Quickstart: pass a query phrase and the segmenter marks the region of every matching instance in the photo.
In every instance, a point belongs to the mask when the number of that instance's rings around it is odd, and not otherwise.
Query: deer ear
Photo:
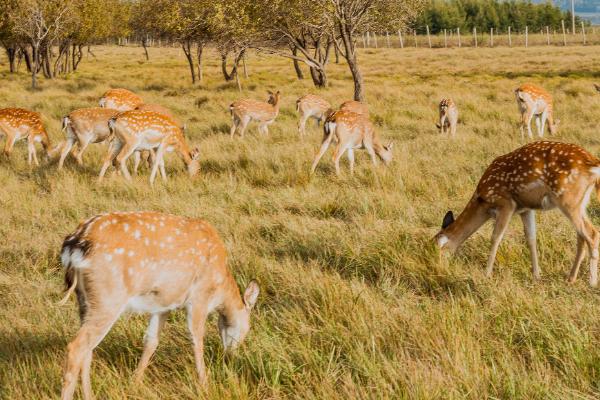
[[[273,92],[269,90],[267,90],[267,92],[269,95],[273,95]]]
[[[448,211],[445,215],[442,224],[442,229],[446,229],[449,226],[455,221],[454,216],[452,211]]]
[[[259,286],[256,280],[252,280],[248,285],[245,290],[243,298],[246,308],[249,309],[253,308],[256,303],[260,290]]]

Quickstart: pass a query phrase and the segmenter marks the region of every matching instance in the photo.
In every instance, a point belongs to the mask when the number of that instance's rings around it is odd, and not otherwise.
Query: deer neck
[[[229,324],[237,320],[237,317],[242,310],[244,310],[245,306],[236,283],[232,276],[229,274],[225,279],[225,283],[221,289],[222,302],[218,308],[219,313],[224,317]]]
[[[485,206],[479,199],[476,193],[471,199],[465,208],[460,214],[455,221],[446,228],[442,230],[442,234],[446,236],[447,240],[447,247],[451,250],[455,250],[484,224],[492,216],[489,212],[489,207]]]

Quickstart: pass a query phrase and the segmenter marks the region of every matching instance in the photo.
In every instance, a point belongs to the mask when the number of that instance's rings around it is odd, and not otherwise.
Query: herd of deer
[[[250,313],[258,298],[259,285],[251,280],[242,296],[226,263],[226,250],[215,229],[202,220],[151,212],[117,212],[95,216],[80,224],[76,231],[65,238],[61,250],[67,293],[61,304],[74,292],[78,300],[81,325],[76,337],[69,345],[61,398],[71,400],[80,374],[84,399],[91,399],[90,367],[93,351],[123,312],[128,311],[151,314],[141,359],[135,373],[136,381],[140,380],[158,344],[158,338],[169,311],[182,307],[186,309],[189,329],[192,336],[198,377],[203,384],[207,379],[203,355],[203,340],[206,318],[213,310],[219,313],[218,328],[225,349],[232,349],[242,342],[250,328]],[[512,216],[516,213],[521,217],[531,258],[532,272],[535,279],[540,277],[536,246],[535,210],[559,209],[572,223],[577,233],[577,250],[568,281],[574,282],[586,253],[590,255],[590,286],[597,287],[600,235],[587,216],[586,209],[594,189],[600,196],[600,160],[576,144],[537,140],[495,159],[485,171],[464,210],[456,219],[449,210],[434,241],[440,249],[454,251],[489,219],[495,219],[486,273],[491,276],[498,248]],[[34,143],[39,141],[48,154],[60,153],[59,170],[71,151],[79,164],[89,143],[109,142],[109,150],[100,173],[100,179],[115,160],[125,177],[131,178],[125,161],[134,153],[136,170],[144,154],[152,163],[151,183],[159,170],[165,179],[163,153],[175,150],[186,164],[190,175],[196,174],[199,167],[198,149],[190,149],[184,135],[185,126],[168,110],[157,105],[145,104],[139,96],[123,89],[112,89],[101,98],[100,107],[73,111],[63,119],[65,141],[52,149],[38,113],[20,109],[0,109],[0,132],[7,136],[5,151],[9,155],[16,140],[28,139],[29,161],[38,164]],[[341,156],[346,152],[353,172],[354,149],[365,148],[376,165],[378,156],[386,164],[392,160],[392,144],[383,146],[370,120],[367,105],[354,101],[345,102],[335,112],[327,101],[315,95],[307,95],[297,99],[296,108],[300,116],[298,128],[301,136],[306,135],[306,121],[311,118],[324,123],[324,136],[311,168],[312,174],[332,141],[336,142],[334,161],[337,174]],[[550,133],[555,133],[558,122],[553,120],[553,97],[540,87],[524,84],[514,91],[521,115],[521,133],[532,138],[531,121],[535,118],[539,136],[543,138],[546,122]],[[279,113],[280,93],[270,93],[268,103],[242,99],[229,105],[232,118],[231,137],[237,132],[243,137],[248,124],[255,119],[259,124],[259,131],[265,134]],[[440,101],[438,128],[442,134],[456,135],[458,108],[450,98]]]

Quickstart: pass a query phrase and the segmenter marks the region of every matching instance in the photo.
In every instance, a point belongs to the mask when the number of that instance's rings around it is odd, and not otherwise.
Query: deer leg
[[[447,118],[445,114],[440,117],[440,134],[445,134],[446,128],[445,123],[446,125],[446,118]]]
[[[451,132],[451,137],[454,138],[456,137],[457,124],[457,120],[455,119],[454,118],[451,122],[450,128]]]
[[[530,139],[534,137],[533,136],[531,129],[531,121],[533,117],[533,112],[529,110],[526,111],[526,112],[522,114],[523,122],[523,126],[527,127],[528,136]]]
[[[167,180],[167,176],[166,174],[165,167],[164,154],[162,158],[161,157],[161,162],[159,166],[159,169],[161,174],[161,178],[165,181]]]
[[[240,125],[241,125],[240,130],[240,134],[241,138],[243,138],[245,133],[245,131],[250,121],[250,119],[249,118],[245,118],[241,120]]]
[[[39,164],[36,153],[35,144],[34,140],[32,135],[30,134],[28,138],[28,163],[30,167],[33,161],[37,167]]]
[[[72,148],[74,143],[74,138],[69,137],[65,142],[63,147],[61,153],[58,165],[58,170],[62,170],[64,163],[65,160]]]
[[[236,131],[238,127],[240,121],[239,120],[237,117],[233,116],[232,119],[232,125],[230,131],[230,137],[233,138]]]
[[[159,341],[159,336],[167,317],[167,313],[161,313],[159,314],[153,314],[151,318],[146,332],[144,338],[144,350],[138,365],[134,374],[135,383],[140,383],[143,377],[144,372],[148,365],[150,360],[158,345]]]
[[[141,153],[140,151],[136,151],[135,153],[134,151],[134,161],[133,172],[136,176],[138,173],[139,166],[141,163]]]
[[[4,154],[9,158],[13,150],[14,145],[17,139],[17,136],[13,134],[7,134],[6,137],[6,141],[4,150]]]
[[[540,119],[541,121],[541,126],[539,134],[540,137],[543,137],[548,116],[547,110],[545,110],[541,115]]]
[[[532,118],[534,118],[538,134],[539,138],[543,137],[543,133],[541,130],[541,117],[540,115],[536,115]]]
[[[188,327],[190,331],[194,348],[194,353],[198,377],[201,385],[205,386],[207,382],[207,377],[205,364],[203,355],[204,345],[204,338],[206,319],[207,316],[203,306],[198,302],[189,308],[188,309],[188,314],[187,318],[188,322]]]
[[[340,160],[344,153],[348,147],[347,143],[343,143],[339,142],[334,152],[334,162],[336,173],[339,177],[341,175],[340,168],[339,163],[340,165]]]
[[[350,170],[350,174],[353,175],[354,173],[354,166],[355,162],[354,153],[354,149],[352,148],[348,148],[347,152],[347,156],[349,161]]]
[[[311,167],[311,174],[313,174],[320,160],[330,145],[333,138],[333,135],[329,135],[324,138],[319,151],[315,158]]]
[[[107,156],[106,156],[102,167],[99,176],[99,181],[103,181],[102,180],[106,172],[106,171],[113,162],[121,150],[122,146],[122,142],[118,140],[113,140],[110,144]]]
[[[304,136],[305,134],[306,123],[308,118],[305,114],[301,114],[298,127],[299,132],[300,136]]]
[[[88,376],[82,377],[82,381],[89,383],[89,369],[86,364],[91,362],[91,354],[96,346],[101,342],[121,313],[121,309],[116,313],[103,313],[101,318],[92,318],[84,322],[78,332],[76,337],[67,347],[67,358],[63,382],[61,397],[62,400],[68,400],[72,399],[79,375],[84,369]],[[91,398],[86,396],[86,391],[89,391],[88,395],[91,394],[91,388],[84,390],[84,398],[87,400]]]
[[[571,269],[568,280],[569,283],[574,283],[577,278],[580,266],[587,252],[586,249],[586,243],[585,238],[581,235],[577,233],[577,247],[576,256]]]
[[[75,156],[77,163],[81,166],[83,165],[83,161],[82,157],[84,152],[88,146],[90,144],[91,140],[90,138],[83,138],[85,139],[79,141],[80,144],[79,149]]]
[[[82,385],[83,395],[84,399],[95,399],[92,391],[91,380],[91,364],[93,356],[93,351],[88,351],[83,360],[82,367],[82,373],[81,371],[82,379]]]
[[[536,230],[535,213],[532,209],[524,212],[520,215],[523,223],[525,237],[529,248],[532,267],[532,273],[535,280],[539,279],[541,272],[539,268],[536,241]]]
[[[131,176],[126,163],[128,158],[135,152],[136,144],[134,143],[125,143],[125,144],[119,154],[117,155],[116,160],[119,165],[125,179],[131,180]]]
[[[165,145],[161,144],[158,148],[155,155],[151,173],[150,178],[150,184],[153,185],[157,172],[158,168],[159,168],[161,163],[163,163],[163,158],[165,149]]]
[[[505,206],[499,210],[497,215],[495,224],[492,235],[491,246],[490,254],[489,255],[485,274],[489,277],[492,275],[495,260],[498,248],[503,237],[505,233],[515,209],[515,206],[511,204]]]

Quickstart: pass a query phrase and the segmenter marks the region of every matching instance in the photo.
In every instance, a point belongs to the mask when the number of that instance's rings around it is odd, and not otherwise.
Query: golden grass
[[[54,305],[62,293],[62,271],[57,257],[62,239],[83,219],[100,212],[116,210],[156,210],[203,217],[218,227],[230,252],[230,265],[241,286],[256,276],[262,287],[249,338],[233,358],[224,360],[213,317],[207,335],[206,358],[210,374],[209,398],[445,398],[454,399],[509,398],[538,399],[595,398],[600,395],[600,326],[598,292],[587,287],[587,267],[576,285],[570,286],[563,281],[574,255],[575,233],[558,212],[540,214],[538,240],[543,279],[534,285],[519,221],[514,221],[500,249],[494,277],[486,279],[482,273],[489,246],[489,225],[468,241],[455,257],[440,260],[430,241],[447,209],[461,211],[486,165],[495,157],[521,145],[513,90],[524,81],[539,83],[555,95],[555,110],[562,123],[557,139],[580,144],[596,154],[600,151],[598,128],[600,96],[592,87],[600,60],[600,53],[592,47],[488,49],[365,49],[360,53],[372,115],[384,140],[395,140],[395,158],[390,168],[373,170],[365,152],[358,153],[356,175],[335,177],[329,155],[324,158],[314,178],[307,174],[322,134],[310,123],[310,136],[301,141],[296,130],[295,99],[306,92],[318,93],[336,104],[351,97],[352,83],[344,65],[330,65],[331,87],[317,92],[308,81],[296,80],[289,60],[252,54],[248,61],[250,77],[243,80],[244,96],[265,100],[267,89],[282,89],[283,106],[269,137],[259,137],[254,124],[243,141],[230,139],[228,105],[240,96],[234,84],[223,84],[215,54],[207,58],[205,82],[193,88],[188,81],[188,70],[178,49],[150,49],[151,62],[145,62],[138,48],[96,47],[97,60],[85,58],[80,71],[66,79],[43,81],[41,91],[28,91],[29,76],[0,73],[0,106],[22,106],[42,112],[53,142],[60,140],[60,117],[74,108],[93,105],[107,87],[127,87],[149,101],[170,107],[187,122],[190,141],[201,146],[202,175],[190,181],[180,161],[171,155],[167,162],[168,182],[149,187],[147,170],[128,184],[118,175],[99,185],[95,183],[105,146],[92,145],[81,169],[71,159],[60,174],[54,164],[29,170],[22,142],[11,160],[0,161],[0,398],[57,398],[66,346],[79,327],[75,304],[61,308]],[[97,398],[191,399],[200,396],[183,312],[172,314],[144,383],[136,388],[129,381],[140,354],[147,317],[122,317],[95,352],[92,377]],[[434,125],[440,98],[454,97],[461,114],[457,140],[440,138]],[[597,225],[600,221],[596,202],[589,211]]]

